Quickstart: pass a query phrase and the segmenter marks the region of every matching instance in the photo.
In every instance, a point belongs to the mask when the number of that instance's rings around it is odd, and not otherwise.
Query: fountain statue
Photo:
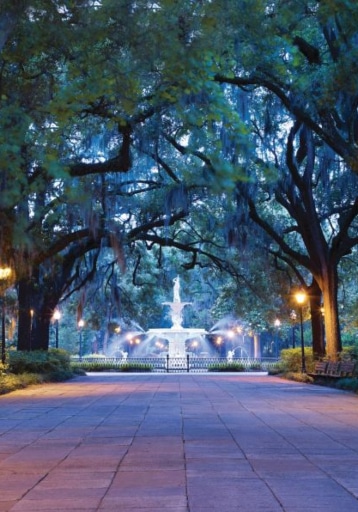
[[[173,281],[174,282],[173,291],[173,302],[179,303],[181,302],[180,297],[180,279],[178,275]]]
[[[185,358],[187,353],[186,350],[186,341],[198,337],[205,336],[206,332],[205,329],[189,328],[184,328],[182,325],[182,314],[184,307],[191,304],[190,302],[181,302],[180,291],[180,279],[178,275],[173,281],[173,302],[163,302],[163,305],[169,306],[171,315],[172,325],[170,328],[165,328],[149,329],[147,332],[148,335],[153,335],[159,338],[166,339],[168,342],[168,352],[169,358]]]
[[[170,308],[172,324],[172,329],[182,329],[182,314],[183,308],[187,305],[192,304],[187,302],[181,302],[180,293],[180,279],[178,275],[173,281],[174,285],[173,286],[173,302],[164,302],[163,305],[168,305]]]

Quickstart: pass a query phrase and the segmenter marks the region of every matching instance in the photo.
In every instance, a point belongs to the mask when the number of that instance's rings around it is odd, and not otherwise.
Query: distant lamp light
[[[57,308],[54,312],[53,317],[55,324],[55,344],[56,350],[59,346],[59,321],[61,317],[62,316],[60,311]]]
[[[11,268],[9,267],[0,267],[0,280],[5,280],[9,278],[11,276],[12,272]]]
[[[85,323],[85,321],[81,318],[80,320],[79,318],[78,325],[77,323],[79,330],[79,360],[82,361],[82,328],[84,327]]]
[[[54,312],[53,317],[54,321],[56,321],[60,320],[61,316],[62,316],[60,311],[57,308]]]
[[[295,295],[296,300],[299,305],[303,305],[306,301],[307,296],[305,292],[303,291],[297,291]]]

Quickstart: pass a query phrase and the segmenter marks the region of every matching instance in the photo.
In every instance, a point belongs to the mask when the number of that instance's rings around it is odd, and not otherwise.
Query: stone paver
[[[0,397],[0,512],[77,512],[211,512],[358,512],[358,397],[350,393],[292,382],[257,374],[112,374],[90,374],[69,382],[29,388]]]

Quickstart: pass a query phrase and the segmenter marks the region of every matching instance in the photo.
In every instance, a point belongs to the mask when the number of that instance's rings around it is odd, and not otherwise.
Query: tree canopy
[[[58,302],[88,286],[99,273],[115,290],[126,269],[131,269],[133,285],[151,287],[160,277],[159,269],[165,268],[165,254],[182,254],[178,266],[188,273],[210,268],[230,276],[233,291],[243,282],[256,298],[261,277],[246,263],[261,250],[288,280],[277,293],[287,294],[287,287],[301,284],[323,296],[328,354],[334,359],[341,348],[338,300],[342,261],[357,245],[357,114],[356,67],[358,7],[347,0],[338,2],[285,0],[269,1],[160,1],[22,0],[16,3],[5,0],[0,7],[0,241],[0,263],[11,266],[19,297],[19,347],[26,348],[32,335],[31,347],[47,348],[50,319]],[[151,278],[143,279],[142,268],[150,269]],[[79,299],[78,316],[83,314],[83,304]]]

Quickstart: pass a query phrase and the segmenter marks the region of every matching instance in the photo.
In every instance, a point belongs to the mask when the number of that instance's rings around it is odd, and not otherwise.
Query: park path
[[[151,512],[358,512],[358,396],[341,391],[286,381],[266,375],[224,374],[112,374],[90,374],[68,382],[28,388],[0,397],[0,512],[86,511]]]

